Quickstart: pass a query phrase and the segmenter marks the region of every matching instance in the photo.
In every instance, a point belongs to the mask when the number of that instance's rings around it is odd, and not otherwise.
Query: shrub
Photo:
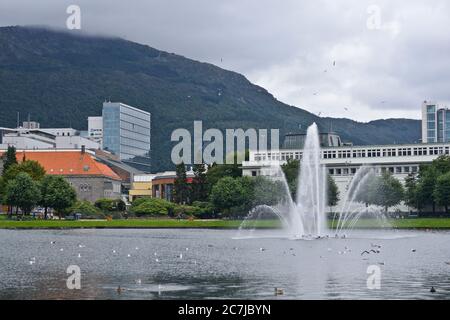
[[[114,212],[125,211],[126,207],[124,202],[120,199],[113,199],[101,198],[103,199],[99,199],[95,202],[95,206],[101,210],[105,212]]]
[[[204,219],[217,217],[216,216],[216,215],[213,204],[209,202],[204,202],[196,201],[192,203],[193,208],[194,207],[198,207],[197,211],[194,215],[198,218]]]
[[[68,211],[69,214],[81,213],[85,218],[90,218],[103,217],[103,215],[100,210],[88,201],[77,201],[74,206],[71,207]]]
[[[175,216],[182,216],[180,217],[189,216],[194,216],[196,217],[201,214],[201,208],[195,206],[181,205],[177,205],[176,207],[175,205],[174,212]]]
[[[137,216],[151,215],[152,216],[160,216],[169,215],[174,209],[175,205],[172,203],[162,199],[156,198],[149,198],[147,199],[136,202],[138,203],[134,202],[130,210],[131,213]]]

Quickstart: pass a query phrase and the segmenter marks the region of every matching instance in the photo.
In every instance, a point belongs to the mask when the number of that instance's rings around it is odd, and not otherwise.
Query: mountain
[[[15,126],[18,111],[23,117],[30,113],[32,119],[47,127],[63,127],[70,126],[80,129],[86,129],[88,116],[101,115],[102,104],[105,99],[124,102],[152,113],[152,154],[154,171],[172,168],[170,152],[174,144],[170,140],[171,132],[177,128],[192,129],[194,120],[203,120],[203,128],[280,128],[280,136],[287,132],[296,131],[300,124],[303,129],[315,121],[323,131],[331,128],[342,136],[344,141],[351,141],[355,144],[378,144],[415,142],[420,138],[420,124],[419,120],[398,119],[380,120],[362,123],[346,119],[321,118],[297,107],[287,105],[275,99],[267,90],[248,81],[243,75],[222,69],[211,64],[195,61],[175,54],[157,50],[148,46],[116,38],[83,35],[76,32],[56,31],[43,28],[17,27],[0,27],[0,126]]]

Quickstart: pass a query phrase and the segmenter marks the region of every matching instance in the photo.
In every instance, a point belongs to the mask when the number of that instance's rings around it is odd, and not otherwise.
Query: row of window
[[[375,169],[378,173],[391,172],[389,173],[396,174],[403,174],[416,173],[420,170],[418,166],[392,166],[390,167],[380,167]],[[358,169],[359,168],[329,168],[328,171],[329,174],[334,176],[339,175],[354,175]]]
[[[326,150],[322,151],[322,159],[334,159],[357,158],[370,158],[385,157],[408,156],[437,155],[450,155],[450,146],[437,146],[435,147],[411,147],[370,149],[336,150]],[[272,160],[285,161],[289,159],[295,159],[300,160],[302,156],[302,152],[287,152],[277,153],[271,153],[255,154],[254,161],[268,161]]]

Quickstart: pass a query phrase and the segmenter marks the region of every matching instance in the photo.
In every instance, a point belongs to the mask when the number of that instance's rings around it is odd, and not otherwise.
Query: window
[[[79,188],[81,192],[90,192],[92,189],[91,185],[87,184],[80,184]]]

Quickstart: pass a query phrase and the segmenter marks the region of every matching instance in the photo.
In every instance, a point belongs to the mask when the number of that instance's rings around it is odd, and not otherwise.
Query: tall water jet
[[[315,123],[308,128],[302,156],[298,182],[296,201],[297,205],[297,214],[299,214],[303,222],[305,236],[323,236],[326,229],[326,201],[327,197],[326,178],[325,168],[320,163],[321,156],[319,134],[317,125]]]
[[[283,195],[276,204],[259,203],[252,209],[244,222],[241,226],[241,229],[247,228],[252,225],[252,222],[271,216],[280,220],[286,235],[290,238],[314,238],[325,235],[327,229],[326,218],[326,203],[327,199],[326,176],[325,168],[320,164],[321,154],[318,128],[315,123],[308,128],[303,151],[298,178],[296,201],[293,200],[285,177],[280,165],[272,165],[262,174],[268,179],[267,184],[273,184],[279,194]],[[257,189],[255,193],[259,193]]]

